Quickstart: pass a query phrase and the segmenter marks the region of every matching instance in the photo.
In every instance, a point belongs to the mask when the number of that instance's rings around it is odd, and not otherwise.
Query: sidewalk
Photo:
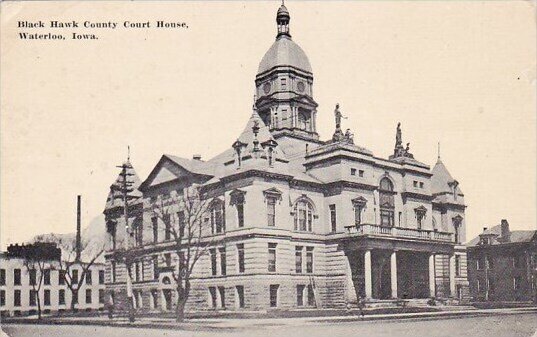
[[[526,308],[483,309],[471,310],[449,311],[368,315],[362,317],[354,315],[323,317],[264,318],[254,319],[220,318],[202,318],[190,319],[178,324],[172,318],[140,317],[133,323],[129,323],[125,317],[110,319],[106,316],[92,317],[47,317],[38,322],[36,318],[14,318],[7,320],[3,320],[2,324],[11,323],[22,324],[89,325],[164,329],[176,329],[190,331],[198,330],[213,331],[231,331],[239,329],[251,329],[266,326],[276,327],[324,324],[331,324],[355,322],[366,322],[388,320],[396,321],[401,320],[423,320],[446,319],[461,317],[470,317],[494,315],[507,315],[537,313],[537,307],[530,307]]]

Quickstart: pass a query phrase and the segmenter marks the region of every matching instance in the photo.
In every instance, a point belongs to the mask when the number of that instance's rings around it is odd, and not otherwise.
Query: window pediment
[[[278,189],[274,187],[268,189],[263,191],[265,198],[276,198],[274,199],[281,200],[282,198],[282,192]]]
[[[361,196],[359,196],[351,200],[353,204],[354,205],[358,206],[362,206],[362,207],[366,205],[367,201],[368,200]]]
[[[230,204],[231,206],[239,204],[244,204],[245,202],[245,197],[246,191],[238,190],[240,189],[234,189],[230,194]]]

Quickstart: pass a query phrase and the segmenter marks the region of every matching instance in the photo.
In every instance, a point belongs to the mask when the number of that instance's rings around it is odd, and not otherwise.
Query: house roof
[[[474,246],[478,246],[480,242],[480,235],[491,235],[496,237],[492,240],[491,245],[509,244],[514,243],[519,243],[530,242],[536,238],[537,238],[537,230],[520,230],[510,231],[509,241],[502,241],[501,238],[501,224],[500,224],[486,230],[482,233],[468,242],[467,246],[470,247]]]
[[[106,201],[105,210],[117,207],[123,207],[123,196],[121,190],[123,183],[124,179],[122,174],[120,173],[113,184],[110,186],[110,190]],[[130,184],[129,188],[133,189],[128,195],[130,196],[134,203],[142,202],[141,198],[142,194],[139,189],[141,181],[138,175],[128,159],[124,164],[126,168],[127,178],[127,183],[131,183]]]
[[[453,191],[450,184],[456,181],[449,172],[443,162],[442,162],[440,157],[432,170],[431,185],[431,189],[433,194],[447,193],[452,193]],[[462,194],[462,191],[457,184],[456,193],[458,194]]]

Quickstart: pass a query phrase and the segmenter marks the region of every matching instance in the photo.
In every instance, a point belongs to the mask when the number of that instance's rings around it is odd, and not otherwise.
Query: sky
[[[11,243],[22,242],[40,233],[64,233],[74,231],[76,224],[76,195],[82,195],[83,227],[103,211],[110,184],[115,180],[130,144],[131,161],[143,181],[164,153],[190,158],[195,153],[207,159],[229,148],[250,117],[257,66],[276,36],[275,16],[279,1],[168,2],[20,2],[2,3],[1,64],[1,188],[0,249]],[[319,103],[317,126],[322,139],[329,139],[334,130],[333,109],[338,102],[345,117],[343,128],[352,128],[356,143],[369,149],[377,156],[386,157],[393,151],[396,124],[402,122],[403,142],[410,142],[415,158],[433,166],[437,158],[437,142],[441,143],[441,159],[460,184],[468,206],[466,211],[467,239],[507,218],[512,229],[536,229],[536,34],[534,1],[286,1],[291,16],[290,33],[307,54],[314,71],[314,99]],[[128,21],[158,21],[187,22],[189,29],[136,29],[96,30],[99,40],[31,41],[18,39],[18,20],[51,20]]]

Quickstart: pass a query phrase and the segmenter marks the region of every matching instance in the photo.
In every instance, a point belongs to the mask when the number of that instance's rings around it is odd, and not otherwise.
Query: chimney
[[[77,221],[76,242],[76,248],[75,246],[76,252],[76,261],[80,261],[81,255],[81,197],[79,194],[77,197]]]
[[[202,156],[199,154],[194,154],[192,158],[194,159],[192,160],[196,160],[201,161]]]
[[[483,227],[483,232],[486,232],[487,228],[488,227]]]
[[[510,237],[509,223],[508,222],[506,219],[502,219],[501,222],[501,236],[504,241],[509,241]]]

